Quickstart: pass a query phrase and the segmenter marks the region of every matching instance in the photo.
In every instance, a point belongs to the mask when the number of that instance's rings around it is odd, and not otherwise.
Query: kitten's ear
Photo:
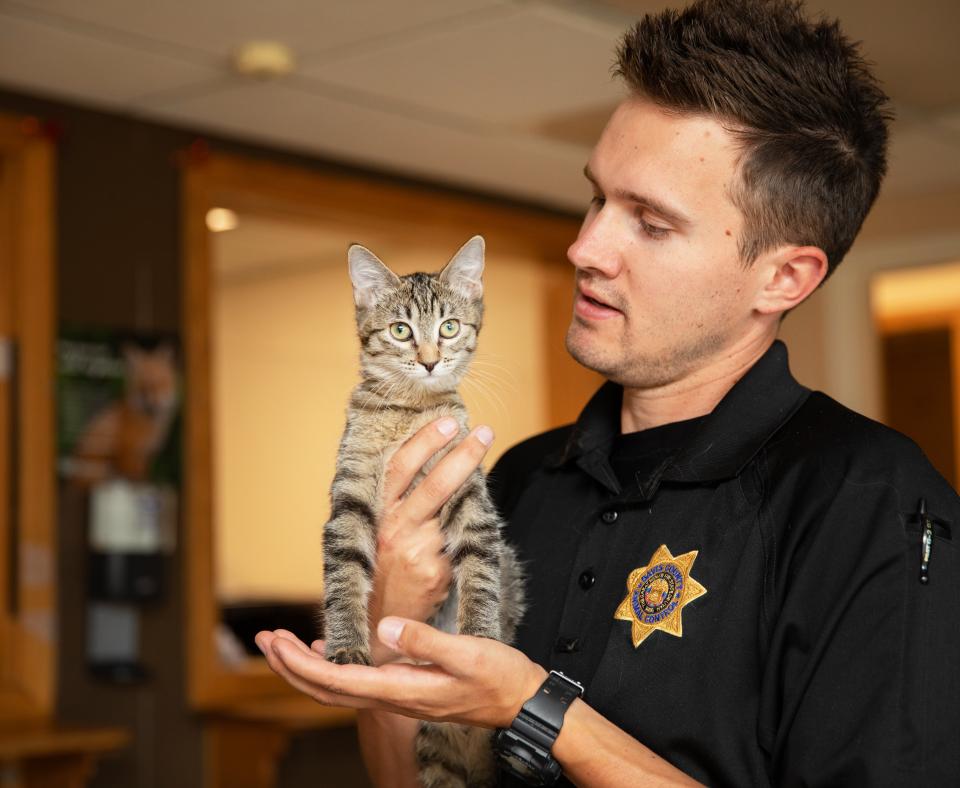
[[[359,307],[369,308],[375,304],[381,291],[387,288],[399,286],[400,280],[398,276],[388,269],[382,261],[373,253],[362,245],[354,244],[348,248],[348,261],[349,273],[353,286],[355,304]]]
[[[479,299],[482,295],[482,275],[484,266],[485,243],[482,236],[477,235],[466,242],[442,270],[438,276],[441,281],[470,299]]]

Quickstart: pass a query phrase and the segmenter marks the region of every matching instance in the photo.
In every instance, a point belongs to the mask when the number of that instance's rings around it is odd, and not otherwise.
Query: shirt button
[[[593,572],[589,570],[585,570],[579,577],[578,583],[583,590],[588,590],[595,584],[596,578]]]
[[[609,510],[602,513],[601,518],[602,521],[607,524],[611,524],[615,522],[618,518],[619,514],[616,510]]]
[[[579,650],[579,638],[559,637],[555,644],[554,650],[559,653],[572,653]]]

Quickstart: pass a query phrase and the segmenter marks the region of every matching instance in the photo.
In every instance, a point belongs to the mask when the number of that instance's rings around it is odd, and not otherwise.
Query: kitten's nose
[[[437,363],[436,361],[429,362],[422,361],[420,362],[427,370],[430,374]]]

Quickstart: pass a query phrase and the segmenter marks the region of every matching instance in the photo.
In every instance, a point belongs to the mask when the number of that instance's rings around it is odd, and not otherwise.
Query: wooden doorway
[[[480,232],[487,238],[489,279],[515,265],[524,275],[502,279],[525,284],[498,289],[502,299],[515,301],[516,345],[532,346],[531,331],[539,344],[535,360],[537,372],[506,406],[512,411],[527,411],[531,397],[539,414],[528,432],[512,436],[512,440],[573,420],[600,379],[577,365],[564,351],[563,336],[572,308],[573,274],[565,253],[580,224],[576,218],[388,180],[287,167],[259,161],[201,152],[187,160],[183,174],[185,315],[184,332],[187,372],[185,455],[185,544],[188,566],[188,667],[190,703],[211,710],[229,708],[246,699],[288,695],[293,692],[270,672],[259,655],[222,647],[224,617],[221,599],[229,557],[218,546],[217,528],[223,526],[227,504],[220,495],[225,483],[221,465],[241,452],[225,450],[223,439],[238,432],[220,419],[223,406],[216,392],[240,390],[237,380],[222,370],[226,311],[236,306],[241,316],[229,326],[251,352],[242,356],[245,364],[255,359],[262,369],[298,344],[269,331],[292,312],[310,284],[303,271],[312,271],[328,242],[336,242],[337,275],[322,279],[329,293],[346,283],[345,252],[349,240],[380,244],[398,257],[423,251],[421,270],[440,267],[445,260],[435,256],[440,247],[452,254],[469,236]],[[267,315],[249,299],[224,301],[224,281],[247,285],[254,278],[265,279],[264,266],[254,259],[218,266],[218,245],[206,220],[212,209],[225,209],[262,227],[287,225],[300,253],[285,262],[284,295],[269,302],[281,305]],[[281,413],[273,395],[278,386],[245,399],[271,403],[273,409],[242,420],[245,424],[277,424],[291,414],[310,415],[297,405]],[[321,308],[329,326],[351,330],[352,318],[336,312],[345,303],[338,292],[337,298],[310,297],[314,312]],[[494,331],[510,332],[510,321],[492,317],[494,306],[489,299],[481,349]],[[319,544],[298,549],[287,544],[287,567],[302,553],[315,558],[314,579],[319,575]],[[326,397],[309,408],[323,407],[342,419],[346,390],[343,395]],[[282,444],[274,451],[248,452],[274,458],[259,480],[284,464]],[[331,336],[325,342],[346,348],[355,364],[355,337]],[[317,474],[313,499],[325,502],[328,479]],[[289,478],[313,459],[305,456],[301,462],[286,463]],[[275,249],[262,233],[258,240],[238,245],[248,251],[259,244]],[[266,336],[273,349],[259,357],[253,352]],[[312,512],[307,519],[318,530],[324,519]],[[265,492],[248,483],[242,489],[263,498]],[[260,502],[251,499],[250,506],[231,507],[246,514]],[[315,448],[333,457],[334,443]],[[262,484],[278,497],[279,478],[277,484]],[[265,519],[278,529],[276,516]],[[289,284],[298,276],[304,287]],[[524,309],[539,316],[533,322]]]
[[[934,466],[955,488],[960,486],[960,262],[882,272],[871,284],[871,299],[875,324],[880,336],[884,411],[883,422],[912,438],[921,448]]]
[[[49,717],[54,708],[56,659],[56,546],[55,529],[53,360],[54,352],[54,257],[53,240],[54,148],[35,119],[0,116],[0,723],[20,723]]]

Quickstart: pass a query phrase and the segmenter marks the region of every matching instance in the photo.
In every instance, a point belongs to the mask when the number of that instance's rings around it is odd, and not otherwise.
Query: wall
[[[180,259],[180,206],[177,155],[196,139],[195,134],[93,110],[0,90],[0,113],[38,116],[58,139],[57,228],[57,316],[61,325],[179,333],[182,317]],[[189,601],[183,597],[182,554],[176,555],[170,564],[169,591],[162,601],[142,614],[140,645],[149,680],[137,686],[112,686],[93,679],[85,666],[85,497],[63,488],[58,501],[59,639],[57,718],[62,723],[126,726],[135,736],[131,748],[103,760],[91,785],[95,788],[199,788],[202,778],[200,721],[185,704],[184,610]],[[298,736],[281,770],[281,788],[303,785],[364,785],[365,781],[351,730]],[[215,139],[214,149],[327,170],[343,170],[335,165]]]
[[[174,156],[195,138],[191,133],[0,90],[0,112],[32,114],[52,123],[52,131],[60,134],[57,189],[58,313],[60,324],[178,332],[181,323],[178,176]],[[59,502],[60,639],[58,717],[65,722],[124,725],[137,734],[133,748],[104,762],[93,784],[97,788],[146,788],[199,786],[201,770],[200,724],[184,703],[183,606],[180,556],[172,562],[168,597],[143,615],[141,643],[151,680],[138,687],[115,687],[97,683],[84,666],[84,500],[64,491]],[[960,258],[960,228],[956,211],[960,195],[948,194],[881,201],[853,252],[825,290],[784,323],[800,378],[870,415],[880,414],[878,363],[865,286],[872,272],[887,267]],[[358,778],[355,748],[348,734],[331,734],[298,746],[284,769],[284,780],[317,780],[314,763],[334,757],[345,766],[335,782],[345,785]],[[252,153],[311,166],[326,166],[288,155],[220,141],[221,149]]]
[[[177,331],[180,321],[178,178],[170,156],[190,140],[187,135],[86,110],[0,92],[0,111],[36,115],[51,124],[51,131],[59,135],[57,166],[57,314],[60,325]],[[171,564],[170,591],[161,603],[143,613],[141,647],[152,678],[140,686],[115,686],[99,683],[88,673],[85,663],[85,496],[62,490],[58,505],[59,616],[58,719],[64,723],[121,725],[136,735],[131,748],[105,760],[92,784],[101,788],[199,786],[200,764],[200,726],[185,705],[180,613],[184,604],[179,560]]]
[[[782,333],[801,367],[795,370],[802,382],[825,391],[849,407],[878,420],[883,417],[882,378],[879,337],[875,329],[869,301],[870,280],[877,272],[957,260],[960,252],[960,191],[890,196],[881,193],[852,249],[830,280],[808,303],[786,318]]]
[[[215,286],[213,359],[215,506],[218,597],[225,602],[285,599],[311,600],[320,596],[320,527],[329,517],[328,491],[349,392],[357,382],[358,347],[355,334],[353,300],[344,257],[345,248],[298,266],[285,265],[284,226],[279,224],[270,254],[276,265],[259,265],[254,273],[221,274]],[[486,462],[489,466],[508,446],[549,427],[544,346],[546,301],[536,299],[545,263],[492,254],[485,269],[485,317],[476,358],[462,390],[473,423],[495,424],[497,439]],[[421,241],[416,255],[387,255],[387,264],[400,275],[428,267],[439,269],[455,250]],[[214,256],[219,257],[220,240],[227,234],[214,235]],[[376,251],[375,237],[363,239]],[[232,267],[218,258],[215,266]]]

